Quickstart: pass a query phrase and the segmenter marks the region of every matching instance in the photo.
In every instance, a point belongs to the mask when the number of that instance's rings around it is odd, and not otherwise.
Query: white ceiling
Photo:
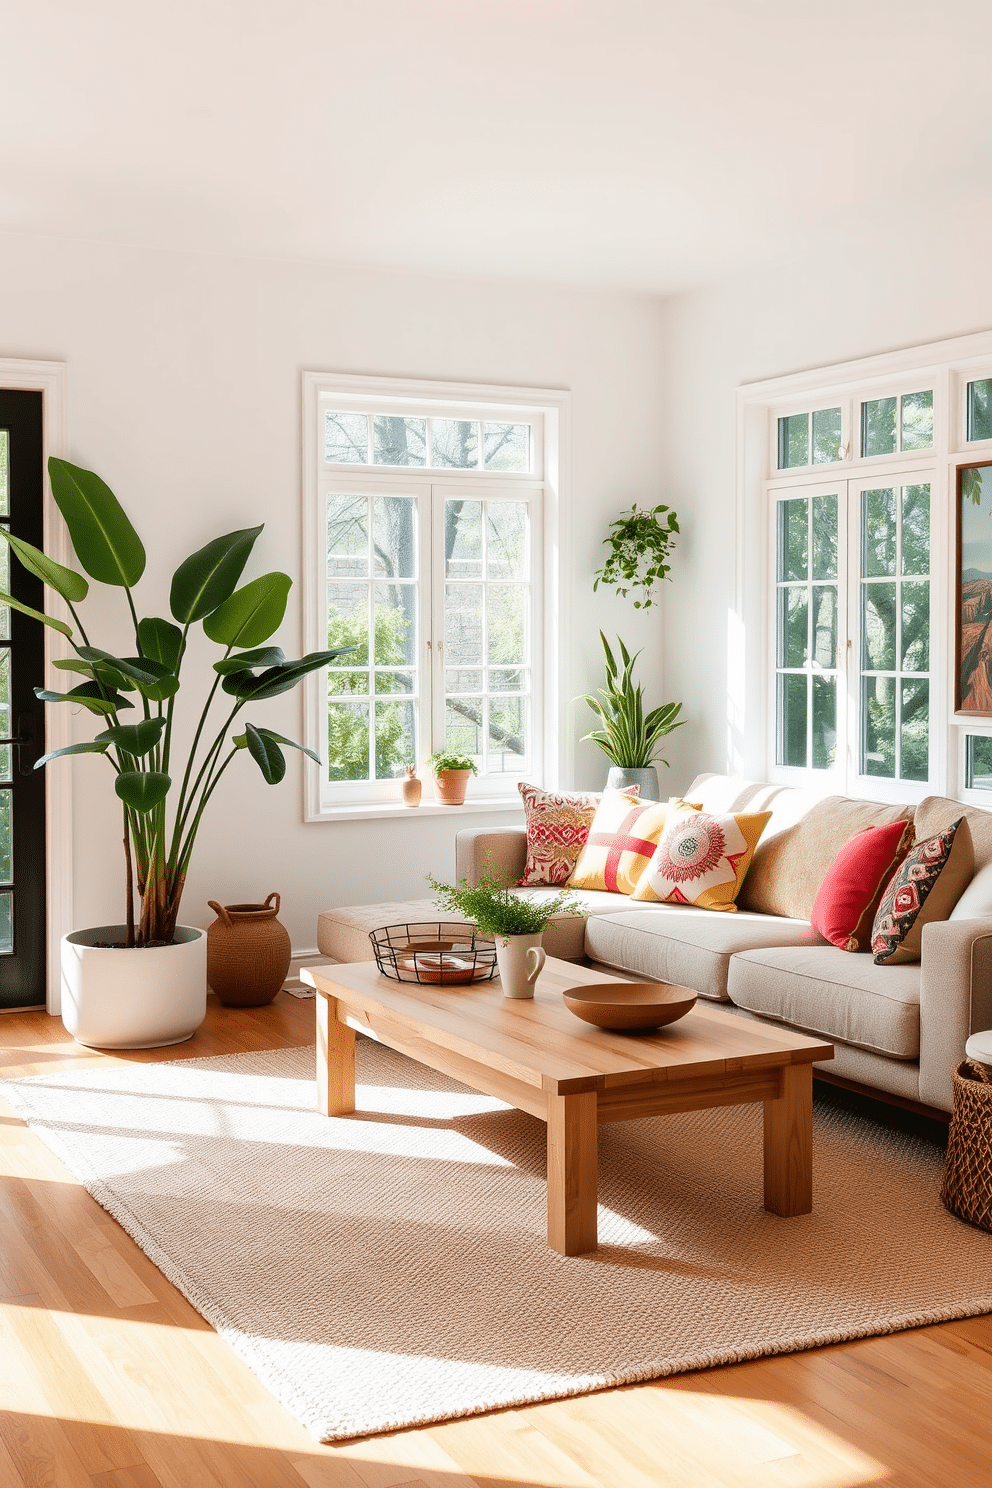
[[[962,208],[992,196],[989,119],[991,0],[554,0],[86,0],[0,0],[0,230],[80,236],[175,248],[514,277],[670,294],[750,262],[766,262]]]

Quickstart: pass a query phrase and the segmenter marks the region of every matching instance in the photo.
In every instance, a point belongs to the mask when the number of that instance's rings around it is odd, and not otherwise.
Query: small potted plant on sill
[[[477,768],[471,757],[450,752],[440,751],[431,755],[427,762],[434,775],[436,800],[439,805],[462,805],[465,800],[469,776],[477,774]]]
[[[598,744],[611,762],[606,785],[617,788],[639,785],[645,798],[657,799],[659,790],[655,759],[660,757],[660,740],[685,722],[677,719],[682,704],[673,702],[645,713],[642,686],[633,684],[633,670],[639,651],[632,656],[618,637],[621,664],[617,662],[604,634],[600,633],[606,661],[606,685],[595,697],[586,695],[584,700],[599,716],[603,727],[592,731],[583,738]]]
[[[495,937],[498,968],[504,996],[516,999],[534,998],[534,985],[546,959],[541,940],[547,922],[560,915],[580,915],[582,911],[570,890],[562,890],[551,898],[539,901],[514,894],[512,886],[487,867],[474,885],[463,879],[458,885],[448,885],[427,875],[438,905],[444,912],[473,921],[481,934]]]
[[[56,750],[36,761],[37,769],[59,756],[102,754],[113,771],[115,813],[121,811],[124,853],[124,923],[72,931],[62,941],[63,1023],[78,1042],[98,1047],[139,1048],[178,1043],[190,1038],[206,1014],[206,932],[178,923],[180,903],[197,834],[208,803],[234,758],[250,754],[268,784],[279,783],[287,771],[282,745],[316,754],[255,721],[242,721],[240,733],[231,728],[241,711],[290,690],[306,675],[353,648],[319,651],[290,662],[279,647],[264,644],[282,623],[292,579],[276,571],[237,586],[262,525],[221,535],[184,560],[171,579],[171,620],[153,616],[139,619],[133,592],[147,565],[144,545],[113,493],[97,474],[53,457],[49,462],[51,486],[81,568],[93,581],[125,591],[133,640],[109,651],[93,646],[77,608],[90,591],[87,579],[0,527],[0,533],[23,566],[63,599],[72,622],[36,611],[3,592],[0,600],[64,635],[76,654],[53,665],[81,679],[65,693],[36,688],[40,700],[88,710],[103,726],[95,738]],[[177,759],[173,730],[190,629],[196,624],[220,649],[188,754]],[[214,700],[224,703],[224,721],[216,732],[206,723]]]

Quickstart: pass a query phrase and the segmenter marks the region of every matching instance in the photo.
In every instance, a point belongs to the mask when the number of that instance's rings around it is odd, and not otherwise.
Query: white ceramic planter
[[[79,1043],[97,1048],[138,1049],[176,1044],[188,1040],[204,1020],[206,1009],[206,933],[200,928],[177,926],[173,945],[127,949],[102,946],[96,942],[124,940],[125,928],[118,925],[71,932],[61,942],[62,1020],[67,1030]]]
[[[533,999],[535,983],[546,961],[546,953],[541,945],[542,931],[535,934],[521,934],[495,938],[497,964],[504,997],[515,999]]]

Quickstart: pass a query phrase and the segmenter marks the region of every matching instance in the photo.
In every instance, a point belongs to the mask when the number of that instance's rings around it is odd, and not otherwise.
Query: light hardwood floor
[[[760,1488],[850,1488],[867,1483],[903,1488],[986,1488],[992,1479],[992,1318],[982,1318],[666,1380],[332,1447],[316,1445],[8,1107],[0,1100],[0,1486],[11,1488],[332,1488],[527,1488]],[[314,1004],[283,995],[267,1010],[225,1011],[212,999],[205,1027],[182,1048],[120,1056],[129,1059],[173,1059],[313,1042]],[[40,1073],[61,1063],[107,1059],[68,1042],[58,1021],[33,1012],[0,1017],[0,1075]]]

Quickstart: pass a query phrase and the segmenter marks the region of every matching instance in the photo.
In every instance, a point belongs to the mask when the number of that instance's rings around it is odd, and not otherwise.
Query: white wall
[[[572,390],[574,498],[572,675],[575,695],[599,685],[601,671],[598,629],[620,630],[631,645],[647,645],[641,674],[651,696],[660,689],[660,626],[610,596],[592,596],[591,581],[608,521],[633,500],[661,500],[662,308],[656,299],[310,265],[178,255],[65,240],[0,236],[0,356],[65,360],[69,370],[70,457],[100,473],[117,493],[147,543],[150,575],[139,588],[144,613],[167,614],[168,578],[181,559],[215,534],[261,520],[267,524],[248,573],[279,567],[300,579],[300,371],[310,369],[567,388]],[[247,759],[232,766],[205,822],[183,903],[188,923],[209,924],[208,897],[227,903],[282,892],[283,916],[298,950],[314,945],[316,913],[336,904],[423,895],[425,871],[451,874],[455,828],[514,819],[487,817],[303,825],[300,763],[294,759],[284,785],[270,789]],[[101,762],[85,757],[53,767],[74,770],[74,922],[86,926],[119,917],[122,888],[118,817]],[[272,727],[300,738],[303,699],[294,693],[267,705]],[[576,785],[600,784],[606,763],[592,745],[576,747]],[[278,638],[290,654],[302,643],[298,586]],[[565,726],[576,738],[590,726],[587,708],[567,706]],[[91,603],[118,631],[107,644],[124,640],[118,609]],[[91,737],[91,719],[76,719],[77,738]]]
[[[673,737],[671,753],[673,782],[702,770],[725,770],[743,762],[748,770],[761,769],[763,715],[753,678],[761,663],[760,648],[733,623],[735,536],[735,390],[740,384],[992,327],[992,285],[982,268],[982,244],[992,223],[992,210],[976,204],[971,215],[950,214],[938,225],[907,221],[884,233],[852,234],[846,243],[829,242],[818,257],[774,265],[668,301],[666,308],[666,498],[679,509],[684,537],[672,584],[666,588],[666,691],[682,701],[691,724]],[[743,688],[744,652],[748,657],[748,689]]]

